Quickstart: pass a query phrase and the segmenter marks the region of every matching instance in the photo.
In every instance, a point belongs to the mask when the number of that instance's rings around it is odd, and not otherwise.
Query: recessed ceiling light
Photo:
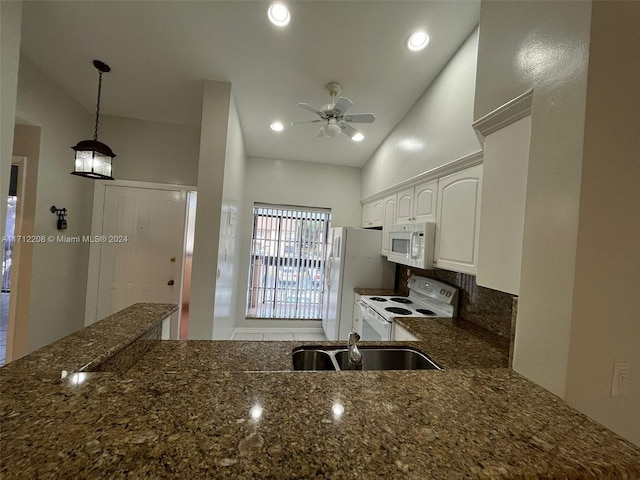
[[[289,24],[291,18],[290,13],[286,6],[282,3],[276,2],[270,5],[268,9],[268,17],[271,22],[275,25],[279,27],[283,27]]]
[[[351,137],[353,141],[358,142],[362,141],[364,139],[364,135],[362,133],[358,132]]]
[[[283,130],[284,128],[283,124],[280,122],[276,122],[278,121],[271,123],[270,128],[274,131],[279,132]]]
[[[425,48],[428,44],[430,39],[428,34],[424,30],[420,30],[412,33],[407,39],[406,44],[408,49],[412,51],[419,51]]]

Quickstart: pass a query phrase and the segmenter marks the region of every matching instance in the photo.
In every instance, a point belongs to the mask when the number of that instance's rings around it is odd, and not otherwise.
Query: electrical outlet
[[[614,364],[612,381],[611,388],[611,396],[624,396],[628,395],[629,387],[630,363],[622,362],[618,362]]]

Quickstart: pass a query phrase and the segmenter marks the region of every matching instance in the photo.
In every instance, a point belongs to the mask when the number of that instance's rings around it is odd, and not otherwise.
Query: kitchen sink
[[[362,355],[362,370],[396,370],[441,369],[436,363],[423,353],[411,347],[376,347],[358,346],[359,350]],[[299,347],[293,350],[292,355],[294,371],[338,370],[352,370],[348,360],[348,349],[339,348]]]
[[[297,349],[292,352],[293,368],[295,370],[312,371],[334,371],[337,369],[334,361],[331,355],[325,351],[316,349]]]

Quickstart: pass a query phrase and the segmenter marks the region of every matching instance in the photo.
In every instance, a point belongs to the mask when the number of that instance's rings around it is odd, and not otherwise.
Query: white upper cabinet
[[[396,223],[400,224],[404,223],[419,222],[436,222],[436,216],[437,180],[432,180],[423,183],[400,190],[397,194],[397,203],[396,208],[397,214]]]
[[[381,227],[383,218],[383,199],[379,199],[363,204],[363,212],[362,227],[364,228]]]
[[[531,117],[527,116],[490,134],[485,137],[483,182],[481,214],[482,221],[480,225],[477,280],[478,285],[487,287],[517,295],[519,291],[523,236],[531,123]]]
[[[389,251],[389,227],[394,224],[396,220],[396,200],[397,196],[395,193],[384,198],[383,203],[383,217],[382,228],[383,226],[382,235],[382,255],[388,256]]]
[[[438,180],[433,180],[415,186],[414,193],[414,210],[413,217],[416,222],[436,222],[436,203],[438,188]]]
[[[435,264],[438,268],[471,274],[477,274],[478,246],[478,241],[480,217],[480,202],[482,191],[482,165],[477,165],[439,179],[438,184],[437,221],[435,255]]]
[[[413,186],[400,191],[397,193],[396,216],[396,223],[400,224],[403,223],[408,223],[413,221],[414,209],[414,188]]]

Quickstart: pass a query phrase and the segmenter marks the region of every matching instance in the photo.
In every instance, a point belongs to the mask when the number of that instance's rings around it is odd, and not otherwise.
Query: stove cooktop
[[[433,317],[455,318],[456,314],[458,289],[434,279],[414,275],[410,277],[407,283],[409,290],[409,296],[389,295],[380,295],[362,296],[362,302],[388,321],[398,316]]]
[[[382,316],[389,320],[397,316],[435,317],[444,317],[451,316],[441,311],[438,313],[437,309],[428,304],[419,303],[409,297],[389,296],[363,296],[362,300],[366,303],[371,306]]]

